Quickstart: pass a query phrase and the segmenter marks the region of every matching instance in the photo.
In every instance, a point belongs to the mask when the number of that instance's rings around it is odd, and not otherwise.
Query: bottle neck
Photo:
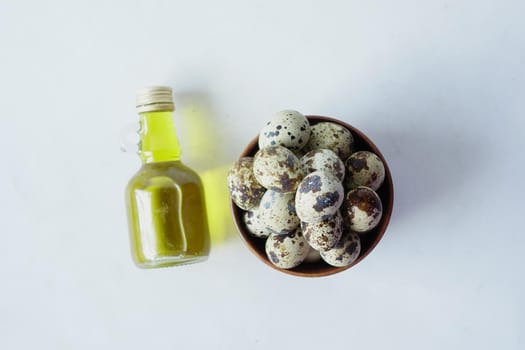
[[[179,142],[177,138],[173,121],[173,111],[154,111],[140,113],[140,141],[139,153],[143,163],[148,163],[174,161],[180,160],[181,150]]]

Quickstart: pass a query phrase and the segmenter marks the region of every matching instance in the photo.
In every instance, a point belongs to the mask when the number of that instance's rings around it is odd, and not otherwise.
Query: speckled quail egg
[[[360,186],[347,193],[344,203],[342,212],[343,218],[348,224],[351,230],[361,233],[370,231],[378,225],[382,216],[382,204],[380,198],[371,188]]]
[[[285,193],[268,190],[262,197],[258,211],[259,212],[261,224],[268,229],[271,233],[278,234],[285,234],[289,233],[297,228],[300,222],[295,209],[295,193]]]
[[[311,133],[309,141],[305,148],[308,151],[318,149],[329,149],[335,152],[343,160],[348,158],[352,152],[353,144],[353,137],[349,130],[342,126],[341,125],[329,122],[321,122],[311,127]]]
[[[359,151],[352,154],[345,162],[348,173],[348,177],[345,183],[350,189],[360,186],[365,186],[370,188],[375,191],[382,185],[385,177],[385,169],[382,161],[376,154],[366,151]]]
[[[358,234],[350,231],[351,232],[345,232],[339,241],[332,249],[325,251],[321,251],[320,254],[323,260],[330,265],[337,267],[347,266],[355,261],[358,257],[360,253],[361,249],[361,245],[360,238]]]
[[[299,228],[297,230],[285,235],[271,235],[266,239],[265,249],[268,259],[276,266],[283,269],[290,269],[296,267],[304,261],[309,252],[309,245],[304,239]]]
[[[253,171],[254,158],[250,157],[243,157],[234,163],[230,169],[227,178],[230,195],[235,204],[240,208],[245,210],[249,210],[257,207],[266,189],[257,181]]]
[[[305,222],[301,222],[301,229],[305,239],[313,249],[321,251],[330,249],[340,240],[343,230],[342,219],[341,215],[338,211],[335,215],[324,220],[310,223]]]
[[[309,251],[304,261],[306,263],[314,263],[318,262],[322,260],[319,252],[311,247],[310,246]]]
[[[309,174],[303,179],[298,188],[296,193],[295,206],[297,214],[301,221],[310,223],[323,220],[335,214],[341,205],[344,195],[343,187],[340,181],[331,173],[319,170]]]
[[[300,159],[303,172],[306,175],[310,173],[318,170],[322,170],[326,171],[331,172],[340,180],[338,181],[343,181],[345,174],[345,169],[344,164],[337,154],[331,150],[327,149],[320,149],[316,150],[313,150],[307,153]]]
[[[243,216],[243,220],[249,233],[254,236],[260,238],[264,238],[268,237],[271,233],[271,231],[265,227],[261,220],[260,215],[258,208],[250,211],[245,211]]]
[[[267,189],[286,193],[290,192],[294,192],[302,179],[303,175],[300,165],[300,161],[291,151],[284,147],[280,146],[271,146],[259,150],[254,156],[253,170],[255,177],[259,183]]]
[[[277,113],[272,120],[265,125],[259,136],[259,148],[262,149],[269,146],[280,145],[288,148],[293,151],[295,150],[299,150],[307,144],[310,136],[310,126],[308,121],[305,116],[298,112],[293,110],[284,110]]]

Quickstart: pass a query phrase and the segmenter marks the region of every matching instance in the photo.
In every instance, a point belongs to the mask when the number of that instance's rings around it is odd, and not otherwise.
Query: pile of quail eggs
[[[244,210],[243,219],[246,227],[250,234],[266,241],[265,248],[268,259],[276,266],[283,269],[291,269],[303,263],[310,263],[322,260],[335,267],[348,266],[358,258],[361,250],[360,235],[369,232],[379,224],[382,214],[382,203],[376,192],[384,182],[385,172],[383,163],[376,154],[366,151],[354,151],[354,140],[349,130],[339,124],[328,122],[320,122],[311,126],[305,116],[295,110],[285,110],[278,113],[261,130],[258,141],[259,149],[254,157],[243,157],[233,164],[228,175],[228,182],[231,198],[238,207]]]

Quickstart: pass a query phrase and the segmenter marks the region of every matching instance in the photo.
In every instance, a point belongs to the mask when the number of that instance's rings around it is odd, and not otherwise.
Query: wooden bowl
[[[311,126],[321,122],[332,122],[345,127],[351,132],[354,138],[354,148],[356,151],[365,150],[375,153],[383,162],[385,169],[385,178],[384,182],[377,192],[382,201],[383,209],[383,213],[382,218],[378,226],[373,230],[364,234],[360,234],[362,246],[360,256],[352,264],[342,267],[333,267],[322,261],[311,263],[304,262],[298,266],[292,269],[281,269],[271,263],[268,259],[265,252],[265,239],[254,237],[248,231],[243,221],[243,210],[239,208],[231,201],[231,208],[233,217],[237,228],[241,236],[248,247],[262,262],[274,269],[287,274],[305,277],[319,277],[326,276],[341,272],[354,266],[363,260],[372,251],[382,238],[387,228],[392,213],[394,194],[391,174],[385,159],[377,147],[363,133],[352,126],[339,120],[328,117],[318,116],[307,116]],[[239,157],[253,157],[258,150],[258,136],[256,136],[246,147]]]

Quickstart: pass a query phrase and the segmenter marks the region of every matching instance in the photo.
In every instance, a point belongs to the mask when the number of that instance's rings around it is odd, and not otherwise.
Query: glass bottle
[[[206,260],[209,253],[210,243],[203,189],[200,177],[180,161],[181,149],[175,131],[173,120],[174,107],[171,88],[158,86],[142,89],[137,94],[137,110],[140,116],[140,134],[139,154],[142,161],[142,167],[130,180],[126,189],[126,199],[132,258],[138,267],[145,268],[152,268],[186,264]]]

